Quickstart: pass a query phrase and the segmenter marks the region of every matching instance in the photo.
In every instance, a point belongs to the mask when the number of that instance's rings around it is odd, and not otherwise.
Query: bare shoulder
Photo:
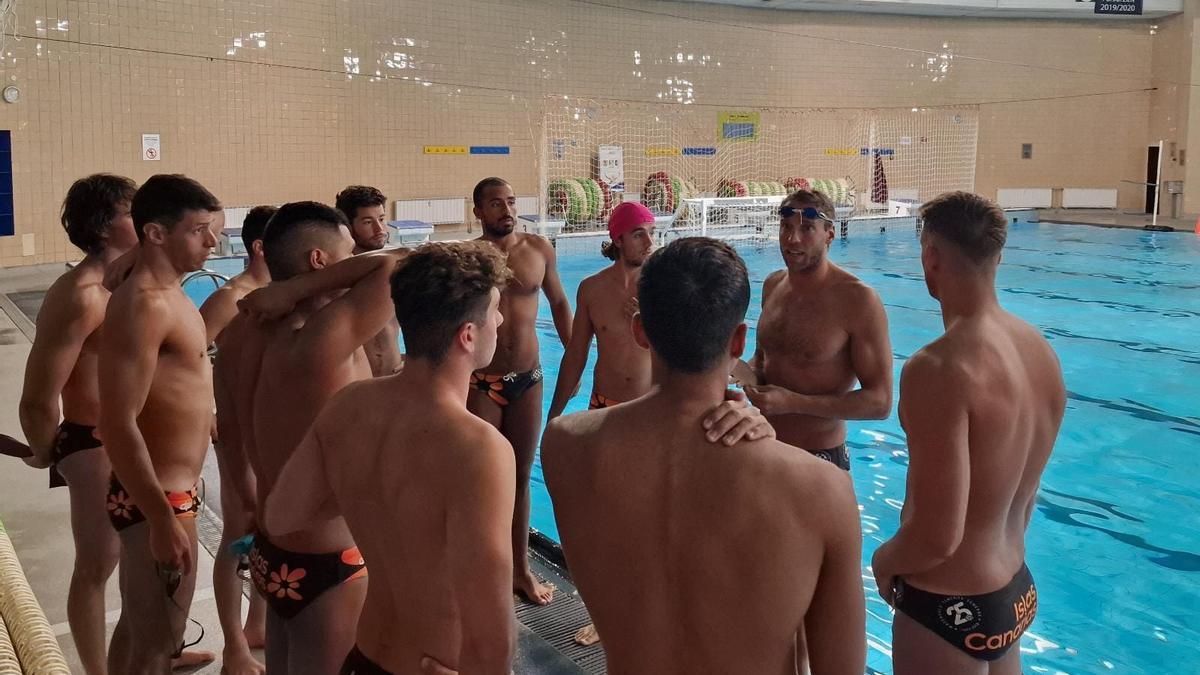
[[[944,335],[919,350],[909,358],[902,370],[901,379],[901,387],[910,391],[917,389],[928,391],[936,389],[950,389],[962,384],[970,375],[962,359],[956,357],[960,350],[951,336]]]
[[[515,457],[511,444],[494,426],[463,410],[461,416],[446,426],[448,430],[445,437],[445,448],[457,467],[476,467],[491,475],[496,471],[508,468],[515,471]]]
[[[172,315],[172,304],[164,290],[140,284],[130,279],[114,291],[110,300],[109,309],[109,314],[129,319],[136,317],[137,321],[147,321],[166,320]]]
[[[881,307],[882,303],[877,291],[850,272],[835,266],[835,273],[834,286],[842,300],[863,303]]]
[[[786,270],[778,270],[771,273],[764,279],[763,288],[764,296],[776,287],[786,278],[787,272]]]
[[[59,277],[48,289],[38,319],[39,327],[58,325],[73,320],[83,319],[91,323],[99,324],[103,319],[110,294],[102,284],[103,272],[80,267],[68,271]]]
[[[573,463],[568,458],[588,451],[590,445],[589,439],[598,432],[603,421],[615,411],[611,409],[584,411],[558,417],[546,425],[541,447],[543,464],[546,468],[553,470],[562,460],[567,466]]]
[[[232,307],[236,308],[237,302],[249,292],[246,290],[242,289],[231,281],[217,289],[205,300],[200,309],[202,313],[209,307]]]
[[[547,257],[554,257],[554,248],[550,241],[544,236],[533,233],[520,233],[522,243],[528,246],[532,249]]]
[[[842,469],[805,451],[777,440],[772,439],[740,444],[737,450],[744,455],[744,461],[751,463],[757,489],[773,492],[797,507],[797,512],[819,514],[819,520],[832,516],[838,511],[857,510],[849,475]],[[828,508],[813,508],[814,504],[824,505]]]

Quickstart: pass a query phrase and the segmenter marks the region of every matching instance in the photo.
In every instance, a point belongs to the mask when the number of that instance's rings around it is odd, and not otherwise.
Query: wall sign
[[[157,161],[161,160],[161,140],[159,134],[142,134],[142,157],[144,161]]]
[[[623,163],[623,147],[615,145],[600,145],[598,149],[598,171],[599,179],[608,185],[613,192],[625,192],[625,183]]]
[[[646,157],[654,157],[677,156],[681,155],[683,151],[678,147],[648,147],[645,151]]]
[[[715,156],[718,150],[714,147],[686,147],[682,149],[682,154],[686,156]]]
[[[469,150],[467,146],[424,146],[424,154],[441,154],[464,155],[468,154]]]
[[[725,140],[738,141],[758,141],[760,121],[760,114],[756,112],[720,112],[718,116],[718,138]]]
[[[510,146],[471,146],[469,149],[469,154],[476,155],[506,155],[510,154]]]
[[[1094,14],[1121,15],[1142,15],[1143,11],[1143,0],[1095,0],[1094,5]]]

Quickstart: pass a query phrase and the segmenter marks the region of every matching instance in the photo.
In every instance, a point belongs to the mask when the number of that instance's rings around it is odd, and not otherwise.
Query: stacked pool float
[[[696,186],[689,181],[671,175],[666,172],[655,172],[648,177],[643,187],[641,195],[641,203],[654,212],[663,214],[674,213],[679,209],[682,200],[695,197],[699,194]]]
[[[595,221],[606,221],[614,205],[611,189],[605,182],[590,178],[566,178],[550,181],[547,192],[547,211],[550,216],[563,219],[570,225],[578,225]]]
[[[784,183],[788,194],[799,189],[818,191],[828,196],[835,206],[852,206],[856,200],[854,183],[848,178],[826,179],[820,179],[801,177],[788,178]]]

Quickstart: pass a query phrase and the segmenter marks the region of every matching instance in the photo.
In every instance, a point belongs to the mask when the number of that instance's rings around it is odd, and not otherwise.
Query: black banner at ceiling
[[[1143,0],[1094,0],[1094,13],[1099,14],[1122,15],[1141,15],[1143,12]]]

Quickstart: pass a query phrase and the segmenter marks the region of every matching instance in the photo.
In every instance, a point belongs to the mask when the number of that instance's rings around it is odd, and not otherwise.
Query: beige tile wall
[[[1147,91],[1162,79],[1185,84],[1196,74],[1169,67],[1172,55],[1194,45],[1189,23],[1151,36],[1148,23],[966,20],[787,12],[677,3],[622,0],[601,4],[571,0],[230,0],[220,3],[155,0],[17,0],[19,40],[8,37],[3,48],[0,77],[23,90],[19,104],[0,104],[0,128],[13,130],[17,236],[0,238],[0,267],[62,260],[77,256],[57,228],[57,209],[67,185],[82,174],[109,169],[142,181],[154,172],[185,172],[202,181],[230,206],[318,197],[329,202],[344,184],[376,184],[392,198],[465,196],[478,178],[496,173],[510,178],[521,195],[537,191],[540,128],[547,97],[564,95],[654,103],[681,99],[700,109],[775,107],[864,108],[978,104],[980,120],[976,188],[987,195],[999,187],[1055,186],[1108,187],[1143,176],[1145,147],[1156,135],[1187,133],[1180,121],[1188,107],[1178,94]],[[423,145],[511,145],[509,156],[434,156],[421,154]],[[162,134],[162,161],[141,161],[140,134]],[[1121,206],[1135,208],[1141,203],[1137,188],[1122,188]],[[1021,142],[1035,142],[1034,160],[1019,160]],[[23,255],[23,235],[33,234],[34,255]]]

